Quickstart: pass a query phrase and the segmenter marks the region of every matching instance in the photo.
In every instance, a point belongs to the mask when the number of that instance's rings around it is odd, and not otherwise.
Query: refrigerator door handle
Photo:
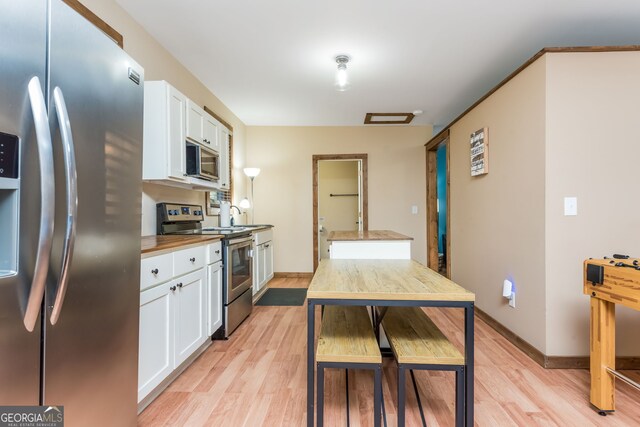
[[[63,148],[66,184],[66,199],[67,213],[66,228],[61,267],[54,304],[50,316],[50,324],[55,325],[59,318],[66,292],[76,235],[76,223],[78,203],[77,186],[77,173],[75,157],[75,151],[68,112],[62,91],[59,87],[55,87],[53,94],[53,98],[60,130]]]
[[[34,272],[23,321],[27,331],[33,331],[39,319],[39,314],[44,294],[50,259],[53,235],[55,207],[55,196],[53,151],[52,142],[44,98],[39,78],[35,75],[28,84],[28,92],[36,135],[40,172],[41,202],[39,233]]]

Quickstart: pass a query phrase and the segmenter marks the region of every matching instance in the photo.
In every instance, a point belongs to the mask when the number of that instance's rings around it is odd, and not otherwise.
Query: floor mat
[[[255,304],[257,306],[302,306],[306,297],[307,292],[307,288],[269,288],[264,294]]]

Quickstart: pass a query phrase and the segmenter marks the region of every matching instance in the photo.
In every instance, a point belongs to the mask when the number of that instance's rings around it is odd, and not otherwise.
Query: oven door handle
[[[245,245],[241,245],[241,244],[246,242],[250,245],[252,241],[252,240],[251,236],[247,236],[245,237],[241,237],[233,239],[229,239],[228,242],[228,246],[230,247],[234,246],[234,248],[237,246],[247,246]]]

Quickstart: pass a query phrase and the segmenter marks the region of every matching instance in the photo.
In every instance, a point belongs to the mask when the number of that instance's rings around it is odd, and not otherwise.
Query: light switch
[[[414,214],[418,214],[418,206],[414,205],[411,208],[411,213]]]
[[[564,200],[564,215],[567,216],[576,216],[577,214],[577,197],[565,197]]]

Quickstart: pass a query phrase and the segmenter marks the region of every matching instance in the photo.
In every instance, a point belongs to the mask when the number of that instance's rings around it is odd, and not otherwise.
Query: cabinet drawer
[[[173,266],[173,254],[171,253],[145,258],[141,260],[140,285],[141,291],[167,281],[171,279],[174,275]]]
[[[221,241],[219,241],[214,243],[207,246],[207,250],[208,254],[207,264],[211,264],[220,261],[222,258],[222,245]]]
[[[269,241],[273,240],[273,233],[272,229],[268,229],[263,231],[258,232],[254,235],[254,239],[255,245],[259,245]]]
[[[196,247],[177,251],[173,253],[174,276],[179,276],[195,270],[203,268],[205,266],[206,256],[206,245]]]

